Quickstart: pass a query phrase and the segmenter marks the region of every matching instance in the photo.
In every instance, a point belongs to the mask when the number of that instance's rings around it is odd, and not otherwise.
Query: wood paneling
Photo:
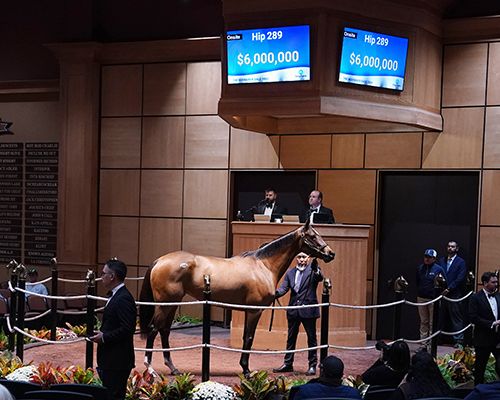
[[[111,215],[138,215],[139,211],[139,195],[140,191],[139,182],[139,171],[135,170],[101,170],[100,187],[100,206],[99,208],[100,214]]]
[[[331,156],[331,135],[310,135],[298,136],[281,136],[280,162],[284,168],[329,168]]]
[[[486,107],[485,137],[483,167],[486,168],[496,168],[500,167],[500,107]]]
[[[101,168],[137,168],[140,166],[141,132],[141,118],[103,118],[101,121]]]
[[[230,128],[231,132],[230,149],[230,168],[278,168],[279,136],[268,136],[258,133],[234,128]]]
[[[149,265],[159,257],[167,253],[181,249],[181,233],[182,219],[152,218],[140,218],[140,225],[139,260],[139,265]]]
[[[185,117],[144,117],[143,122],[142,151],[142,168],[183,168],[184,159]]]
[[[140,206],[141,212],[141,216],[182,217],[182,202],[183,170],[143,170],[141,180],[141,202]]]
[[[500,225],[500,203],[498,200],[500,197],[500,170],[484,170],[483,173],[482,194],[481,203],[481,225]]]
[[[403,134],[369,134],[366,138],[366,155],[365,166],[368,168],[419,168],[421,160],[422,137],[422,133],[407,133]]]
[[[187,116],[186,121],[185,163],[185,168],[227,168],[229,157],[229,125],[217,116]]]
[[[184,217],[217,218],[227,218],[228,184],[228,170],[186,170],[184,180]]]
[[[100,217],[99,222],[98,262],[103,263],[112,257],[116,257],[128,264],[137,265],[138,259],[138,245],[139,219],[134,217]]]
[[[107,66],[102,68],[102,79],[101,116],[136,116],[141,114],[142,104],[142,65],[127,65],[125,66]]]
[[[500,247],[498,244],[500,241],[500,227],[480,227],[479,250],[479,256],[478,258],[479,262],[476,274],[476,282],[479,283],[482,273],[489,271],[494,271],[498,269],[500,254]]]
[[[473,44],[446,46],[444,52],[443,93],[442,104],[444,107],[451,106],[456,106],[485,105],[485,99],[486,78],[487,56],[487,44],[484,43],[480,44]]]
[[[201,62],[197,63],[189,63],[187,67],[187,88],[186,111],[187,115],[200,114],[216,114],[218,102],[221,92],[221,67],[220,62]]]
[[[432,136],[425,135],[424,140],[424,148],[429,149],[429,145],[428,140],[436,140],[423,160],[423,168],[477,168],[481,167],[483,130],[484,108],[478,107],[476,108],[467,108],[443,109],[442,112],[444,119],[444,131],[438,135],[437,139]]]
[[[195,254],[222,257],[226,257],[226,221],[220,220],[183,219],[182,244],[182,249],[191,252]]]
[[[346,170],[330,171],[319,171],[318,184],[318,188],[323,192],[325,206],[332,208],[337,222],[339,223],[360,224],[374,224],[376,172],[365,170]]]
[[[500,105],[500,43],[496,42],[497,43],[489,43],[489,56],[487,88],[487,105]]]
[[[331,164],[332,168],[363,168],[365,134],[346,134],[344,135],[332,135],[332,162]]]
[[[153,64],[145,65],[144,70],[144,106],[143,115],[177,115],[184,114],[186,109],[186,63],[170,63],[168,64]]]

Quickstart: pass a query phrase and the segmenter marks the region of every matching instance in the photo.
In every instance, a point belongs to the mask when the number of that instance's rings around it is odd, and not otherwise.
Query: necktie
[[[303,271],[298,270],[297,274],[296,272],[295,281],[294,289],[297,293],[299,290],[302,278]]]
[[[311,208],[310,211],[311,213],[316,212],[318,212],[318,209],[316,208]]]
[[[488,296],[490,298],[494,298],[495,296],[494,292],[493,294],[489,293]]]
[[[447,273],[451,265],[452,261],[452,259],[448,259],[447,262],[447,271],[446,269]]]

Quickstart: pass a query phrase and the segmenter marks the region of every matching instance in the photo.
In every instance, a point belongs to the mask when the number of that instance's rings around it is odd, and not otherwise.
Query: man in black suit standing
[[[458,299],[464,296],[465,292],[466,272],[467,272],[465,260],[457,255],[459,248],[458,242],[450,240],[447,245],[447,256],[440,258],[439,263],[444,269],[447,283],[447,288],[441,293],[445,296],[454,299]],[[464,325],[461,304],[457,302],[445,301],[442,302],[442,315],[441,319],[445,325],[448,325],[452,332],[456,332],[464,328]],[[463,346],[464,333],[461,333],[453,336],[455,347]]]
[[[281,285],[277,290],[275,296],[279,298],[291,290],[289,305],[293,306],[314,304],[318,304],[317,295],[317,285],[323,280],[323,276],[315,258],[311,263],[309,256],[302,252],[296,256],[297,262],[296,267],[288,270]],[[319,307],[310,307],[312,308],[294,309],[287,310],[288,332],[286,350],[295,350],[300,324],[302,324],[307,334],[308,347],[313,347],[317,346],[316,328],[316,320],[320,317]],[[275,372],[293,372],[294,353],[287,353],[284,358],[284,362],[282,366],[273,370]],[[305,375],[315,375],[317,363],[317,350],[310,350],[308,353],[308,358],[309,368]]]
[[[262,214],[271,216],[273,214],[287,214],[287,209],[283,206],[277,202],[278,194],[274,188],[269,188],[265,190],[265,198],[259,202],[256,206],[252,207],[251,210],[254,214]]]
[[[483,288],[472,296],[469,305],[469,313],[471,322],[474,324],[474,335],[473,340],[476,356],[474,368],[474,381],[475,385],[479,384],[484,382],[484,375],[486,367],[490,354],[493,354],[496,360],[495,367],[498,376],[500,373],[500,350],[497,346],[499,345],[500,341],[499,327],[500,323],[499,315],[500,307],[500,297],[497,291],[498,287],[498,277],[492,272],[485,272],[481,278]]]
[[[135,362],[135,358],[133,338],[136,326],[136,306],[134,298],[125,286],[124,282],[127,272],[127,266],[121,261],[112,258],[103,266],[102,279],[103,286],[112,293],[104,309],[101,330],[89,339],[98,344],[97,351],[97,370],[104,386],[108,388],[108,399],[113,400],[123,400],[125,396],[127,381]]]
[[[320,223],[335,224],[335,219],[333,213],[331,209],[326,207],[322,205],[323,197],[322,191],[314,190],[310,193],[308,203],[309,203],[309,207],[303,211],[303,212],[300,216],[300,222],[304,223],[309,218],[311,223],[315,223],[316,218],[321,219]]]

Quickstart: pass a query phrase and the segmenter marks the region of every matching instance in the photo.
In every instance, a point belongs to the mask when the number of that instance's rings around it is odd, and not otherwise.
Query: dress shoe
[[[284,364],[278,368],[273,369],[273,372],[277,373],[288,372],[293,372],[293,366],[288,364]]]
[[[316,367],[312,366],[310,367],[309,368],[305,374],[305,375],[310,376],[316,375]]]

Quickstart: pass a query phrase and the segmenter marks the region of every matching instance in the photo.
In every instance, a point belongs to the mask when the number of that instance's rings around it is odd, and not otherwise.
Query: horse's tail
[[[148,335],[152,330],[152,322],[155,310],[155,306],[151,305],[142,305],[142,303],[139,307],[139,317],[141,336],[144,337]],[[153,302],[154,300],[150,279],[151,271],[155,264],[154,264],[148,268],[144,277],[142,288],[141,287],[140,300],[142,302]]]

